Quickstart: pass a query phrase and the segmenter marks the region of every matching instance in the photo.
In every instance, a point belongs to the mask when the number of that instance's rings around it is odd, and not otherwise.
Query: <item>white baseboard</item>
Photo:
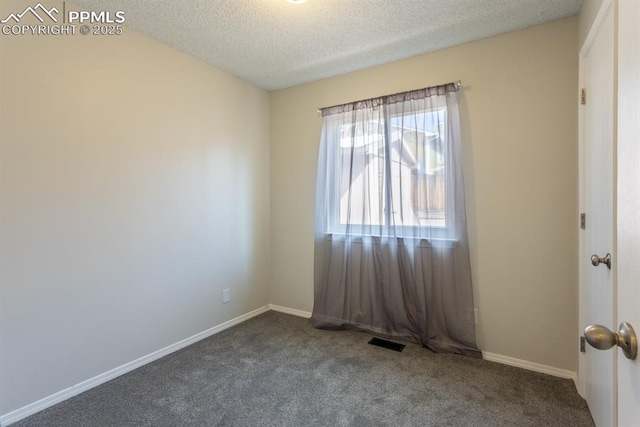
[[[556,368],[528,361],[492,353],[488,352],[482,352],[483,356],[485,360],[521,368],[550,375],[562,378],[571,379],[577,384],[577,376],[576,372]],[[312,313],[308,312],[272,304],[266,306],[271,310],[284,313],[306,318],[310,318]]]
[[[113,379],[183,348],[254,317],[266,312],[271,308],[267,305],[208,329],[142,357],[65,389],[16,410],[0,416],[0,425],[4,427],[50,407],[54,405]]]
[[[271,310],[288,314],[300,317],[309,318],[311,317],[312,313],[295,309],[290,308],[272,304],[269,304],[267,307]]]
[[[571,379],[577,384],[577,376],[576,372],[556,368],[528,361],[492,353],[488,352],[482,352],[483,356],[485,360],[525,369],[550,375],[562,378]],[[267,307],[271,310],[284,313],[306,318],[310,318],[312,313],[273,304],[269,304]]]
[[[575,372],[561,369],[524,360],[487,352],[482,352],[483,356],[485,360],[521,368],[554,376],[562,378],[571,379],[577,384],[577,373]]]
[[[52,406],[140,367],[217,333],[271,310],[305,318],[310,318],[313,313],[272,304],[262,307],[218,325],[154,352],[89,379],[11,412],[0,416],[0,425],[5,427],[11,424]],[[491,361],[572,380],[577,383],[577,376],[575,372],[560,369],[528,361],[487,352],[482,352],[485,360]]]

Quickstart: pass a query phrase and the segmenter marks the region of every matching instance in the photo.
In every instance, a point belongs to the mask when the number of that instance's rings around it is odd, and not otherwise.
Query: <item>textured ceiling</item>
[[[77,4],[93,10],[123,10],[126,14],[126,26],[268,90],[279,89],[345,73],[518,29],[575,15],[580,12],[584,0],[313,0],[297,5],[279,0],[77,0]]]

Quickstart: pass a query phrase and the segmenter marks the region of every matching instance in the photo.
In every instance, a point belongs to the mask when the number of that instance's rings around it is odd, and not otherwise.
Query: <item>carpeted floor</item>
[[[460,356],[435,354],[411,343],[400,353],[366,344],[371,335],[354,331],[325,331],[312,328],[306,319],[274,312],[268,312],[23,420],[14,426],[317,426],[594,426],[585,402],[577,393],[572,381],[485,361]]]

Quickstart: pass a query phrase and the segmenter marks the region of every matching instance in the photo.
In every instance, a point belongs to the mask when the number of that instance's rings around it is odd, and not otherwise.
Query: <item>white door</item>
[[[614,12],[612,2],[608,2],[601,10],[581,51],[580,62],[581,87],[586,91],[586,103],[581,106],[581,153],[581,180],[580,187],[581,210],[586,216],[586,227],[581,233],[580,267],[581,305],[580,325],[582,329],[591,324],[600,324],[612,328],[615,322],[614,311],[615,284],[613,274],[617,266],[614,248],[614,184],[613,180],[614,118]],[[601,351],[587,346],[585,353],[581,353],[579,372],[581,391],[588,404],[597,427],[609,427],[615,425],[616,384],[615,351]],[[603,258],[609,253],[612,258],[612,270],[603,263],[595,267],[590,260],[593,255]]]
[[[587,88],[587,103],[581,110],[580,164],[581,170],[580,194],[581,210],[587,214],[587,227],[581,236],[580,259],[580,327],[597,322],[616,332],[620,323],[627,322],[640,329],[640,2],[636,0],[605,0],[580,55],[580,72],[581,86]],[[579,376],[579,391],[586,398],[598,427],[609,426],[629,427],[640,426],[640,357],[630,361],[618,348],[602,351],[588,347],[580,357]],[[600,256],[602,237],[608,230],[612,230],[612,273],[602,274],[602,266],[592,267],[588,257],[592,251]],[[602,200],[603,206],[593,205],[600,196],[592,194],[594,190],[607,192],[610,188],[615,190],[604,199],[611,198],[611,205]],[[612,213],[613,224],[608,222],[608,212]],[[614,42],[614,34],[617,34],[617,50]]]
[[[628,322],[640,333],[640,2],[636,0],[619,0],[618,5],[618,102],[617,166],[618,172],[617,189],[617,323]],[[618,407],[618,426],[623,427],[640,426],[640,357],[633,361],[625,358],[622,351],[618,351],[617,359]]]

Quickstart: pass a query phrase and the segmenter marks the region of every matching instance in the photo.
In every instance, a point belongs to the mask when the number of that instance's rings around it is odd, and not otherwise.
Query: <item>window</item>
[[[328,169],[334,174],[332,198],[329,202],[328,231],[335,233],[345,233],[348,227],[369,234],[387,233],[382,229],[395,228],[395,234],[415,234],[415,228],[429,229],[430,233],[442,234],[446,232],[448,218],[447,211],[447,140],[446,136],[447,116],[445,108],[435,108],[394,114],[381,108],[370,114],[358,114],[355,121],[351,115],[347,120],[338,116],[329,121],[327,129],[328,157]]]
[[[319,150],[316,199],[314,271],[314,309],[312,320],[314,326],[326,328],[355,327],[399,337],[411,337],[433,350],[481,356],[475,342],[473,318],[469,323],[467,313],[474,308],[467,234],[462,167],[462,142],[459,124],[457,90],[460,84],[453,83],[323,108],[323,124]]]

